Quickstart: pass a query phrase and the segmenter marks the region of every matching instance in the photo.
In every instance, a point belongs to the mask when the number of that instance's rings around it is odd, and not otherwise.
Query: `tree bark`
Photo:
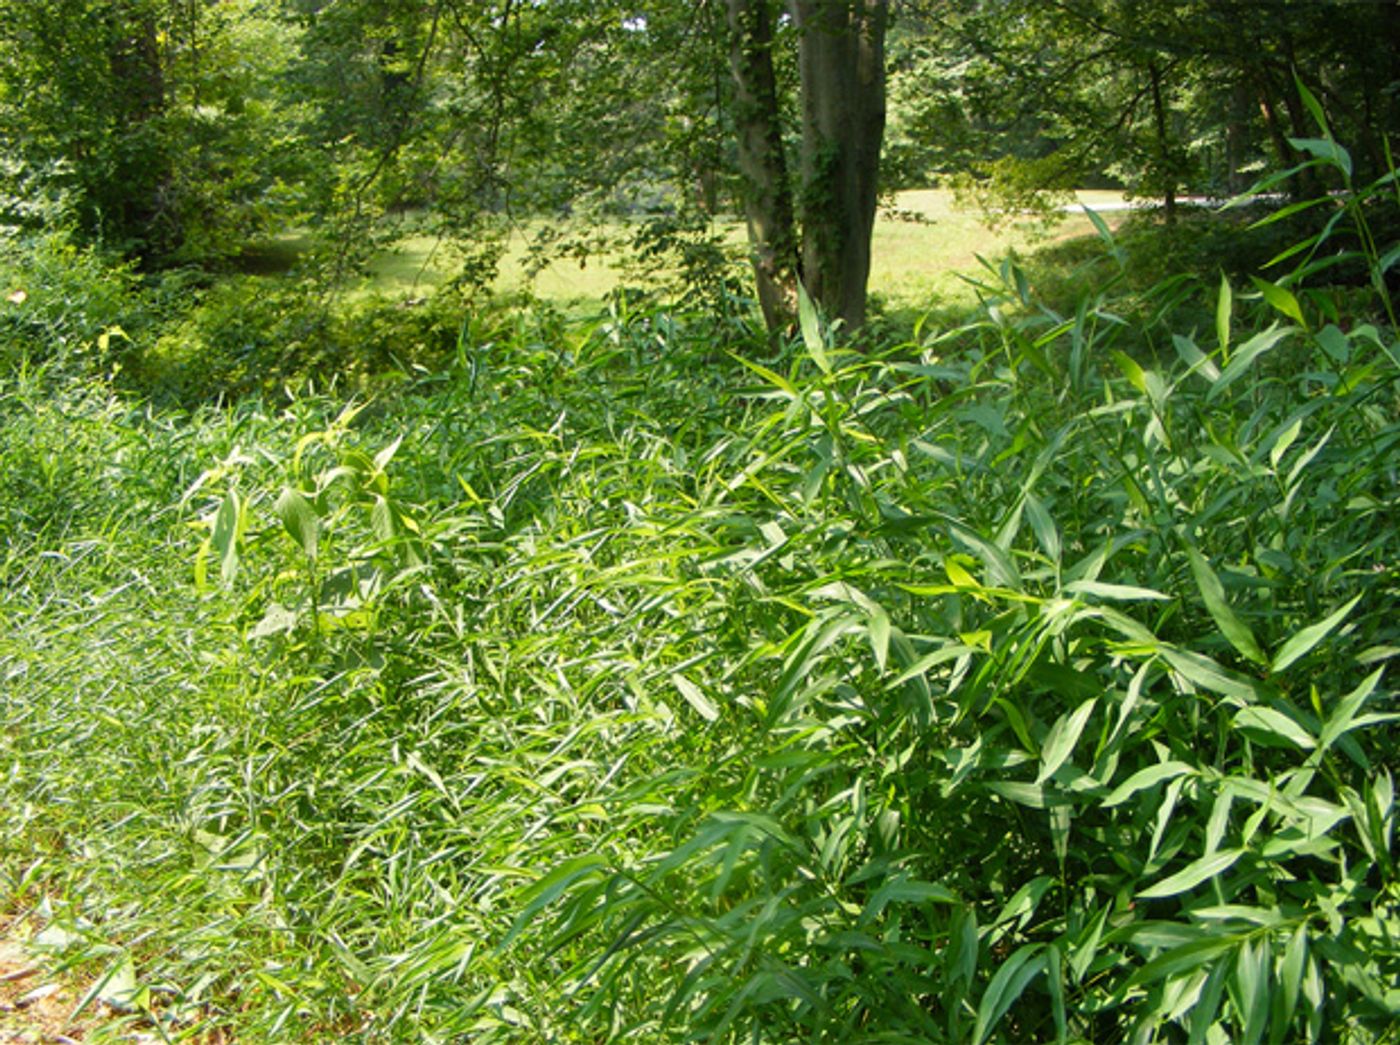
[[[1167,114],[1162,87],[1162,74],[1157,62],[1153,59],[1149,64],[1152,101],[1159,162],[1161,169],[1161,189],[1163,200],[1163,213],[1166,224],[1175,225],[1177,213],[1176,174],[1169,133]]]
[[[162,137],[167,98],[155,11],[148,6],[134,6],[129,10],[109,9],[105,14],[109,43],[108,59],[114,96],[110,99],[111,133],[122,141],[114,174],[118,195],[108,219],[115,225],[114,234],[134,245],[144,265],[163,259],[179,246],[181,238],[180,222],[171,204],[173,163]]]
[[[799,34],[799,65],[802,94],[802,171],[799,206],[803,237],[801,277],[811,298],[830,316],[840,318],[852,331],[864,324],[873,227],[877,198],[877,172],[885,122],[884,38],[888,20],[888,0],[791,0],[790,10]]]
[[[792,195],[783,148],[776,83],[772,54],[774,18],[770,0],[728,0],[727,8],[730,39],[730,62],[736,88],[736,120],[738,135],[738,161],[742,183],[742,200],[746,218],[758,299],[767,330],[775,333],[789,326],[795,317],[797,248]]]

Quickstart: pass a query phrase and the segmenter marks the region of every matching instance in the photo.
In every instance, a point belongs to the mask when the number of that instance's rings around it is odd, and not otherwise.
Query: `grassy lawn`
[[[902,192],[877,218],[870,289],[894,309],[916,309],[935,304],[972,304],[973,291],[958,275],[978,269],[977,257],[997,258],[1012,250],[1025,252],[1049,241],[1093,234],[1092,224],[1081,214],[1068,214],[1051,230],[1010,226],[989,229],[980,213],[958,207],[950,190],[931,189]],[[592,308],[621,283],[630,282],[621,254],[595,256],[582,263],[572,258],[556,260],[531,278],[526,269],[527,245],[539,224],[527,222],[512,233],[496,286],[502,292],[529,288],[544,299],[567,308]],[[451,274],[456,254],[448,244],[433,236],[409,234],[391,251],[374,258],[363,291],[413,295],[425,293]],[[1087,190],[1078,194],[1081,203],[1089,207],[1120,202],[1121,193]],[[741,250],[744,240],[743,225],[736,221],[721,221],[717,226],[728,241]],[[1124,215],[1110,212],[1105,218],[1115,225]]]

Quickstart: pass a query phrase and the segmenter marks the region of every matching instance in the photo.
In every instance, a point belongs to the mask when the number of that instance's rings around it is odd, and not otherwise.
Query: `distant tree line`
[[[261,233],[295,224],[323,230],[328,239],[369,243],[375,220],[390,208],[423,207],[441,227],[473,246],[466,281],[489,279],[503,220],[536,215],[628,216],[656,254],[703,243],[717,211],[748,219],[758,302],[770,327],[791,322],[798,278],[830,314],[861,323],[877,192],[950,180],[1015,209],[1049,190],[1110,183],[1162,200],[1169,217],[1183,192],[1235,193],[1264,169],[1295,164],[1303,154],[1295,142],[1318,134],[1297,84],[1305,85],[1367,176],[1388,169],[1400,105],[1400,4],[1280,0],[736,0],[600,2],[593,0],[0,0],[0,144],[4,151],[2,220],[14,226],[32,220],[35,194],[60,194],[79,233],[153,268],[229,258]],[[1301,177],[1296,192],[1318,191]]]

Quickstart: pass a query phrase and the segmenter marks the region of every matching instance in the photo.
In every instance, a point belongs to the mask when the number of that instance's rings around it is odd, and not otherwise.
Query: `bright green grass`
[[[883,211],[876,220],[870,288],[889,308],[922,310],[935,303],[951,307],[975,304],[975,294],[958,274],[978,271],[978,256],[994,260],[1013,250],[1025,252],[1054,239],[1091,235],[1094,228],[1083,215],[1068,215],[1051,230],[1008,227],[990,229],[977,212],[956,206],[951,191],[922,190],[899,193],[891,210],[920,218],[916,221]],[[590,257],[583,263],[573,259],[557,259],[532,277],[525,270],[526,246],[538,225],[528,222],[511,234],[496,287],[507,292],[528,288],[543,299],[581,313],[598,307],[609,292],[630,281],[623,256],[615,254]],[[370,263],[370,280],[362,290],[412,296],[424,294],[452,273],[454,253],[445,242],[429,236],[409,235]],[[721,222],[716,228],[741,256],[745,234],[740,222]],[[1089,205],[1121,202],[1121,194],[1109,192],[1081,192],[1078,199]],[[1122,216],[1115,212],[1104,215],[1115,226]]]
[[[818,339],[775,357],[709,318],[656,312],[567,323],[528,313],[465,342],[456,365],[358,413],[329,397],[169,414],[43,370],[5,374],[0,389],[0,906],[45,922],[44,945],[130,1010],[111,1030],[193,1041],[215,1027],[239,1042],[930,1042],[1190,1040],[1384,1042],[1400,1012],[1400,883],[1393,860],[1396,697],[1384,671],[1400,650],[1400,498],[1391,464],[1400,441],[1400,379],[1392,333],[1354,315],[1344,332],[1309,310],[1307,330],[1240,293],[1219,329],[1174,331],[1180,363],[1139,363],[1118,351],[1135,343],[1102,293],[1068,316],[1041,307],[1012,276],[970,325],[864,354]]]

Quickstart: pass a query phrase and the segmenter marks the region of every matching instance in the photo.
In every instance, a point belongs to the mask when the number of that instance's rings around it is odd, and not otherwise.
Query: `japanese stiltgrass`
[[[35,375],[6,375],[0,397],[0,458],[7,486],[0,665],[0,904],[46,924],[36,943],[118,994],[113,1035],[151,1027],[177,1041],[219,1028],[243,1041],[683,1042],[1385,1041],[1400,1013],[1391,661],[1399,650],[1395,330],[1384,310],[1325,316],[1302,282],[1258,284],[1210,286],[1206,328],[1173,330],[1165,359],[1142,353],[1108,286],[1067,312],[1051,311],[1011,262],[980,279],[983,310],[963,326],[856,353],[809,311],[800,340],[775,360],[731,325],[654,309],[463,330],[453,367],[368,405],[308,393],[276,409],[254,399],[183,415],[138,409],[95,384],[59,396]]]

